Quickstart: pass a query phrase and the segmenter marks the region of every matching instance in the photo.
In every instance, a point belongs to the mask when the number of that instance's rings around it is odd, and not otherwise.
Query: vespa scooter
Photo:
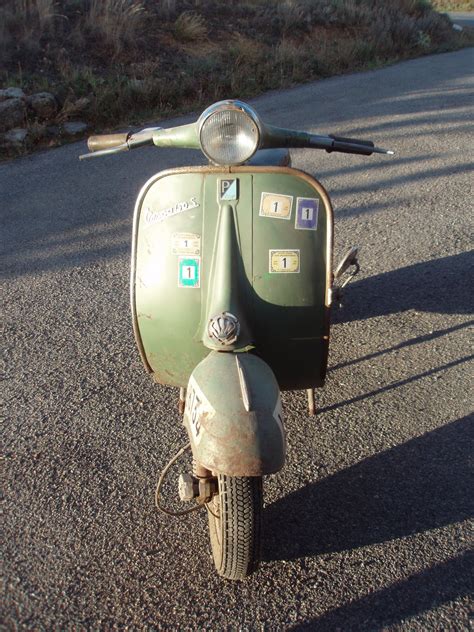
[[[180,388],[179,402],[189,442],[164,469],[157,488],[157,505],[164,475],[186,448],[192,451],[194,471],[180,475],[179,498],[194,504],[180,514],[205,506],[208,512],[211,546],[216,569],[226,579],[243,579],[258,566],[262,509],[262,477],[282,469],[286,450],[280,390],[303,389],[307,390],[310,414],[314,414],[314,388],[324,385],[327,364],[331,304],[342,292],[333,282],[353,266],[358,272],[357,249],[351,249],[332,273],[333,214],[330,200],[323,186],[309,174],[290,168],[288,148],[295,147],[365,155],[394,153],[374,146],[372,142],[285,129],[265,124],[252,107],[236,100],[218,102],[206,109],[195,123],[167,129],[151,128],[135,133],[94,136],[88,142],[90,153],[80,158],[108,155],[148,145],[200,149],[208,160],[207,166],[174,168],[154,175],[143,187],[137,199],[134,216],[131,274],[131,302],[135,338],[145,368],[157,382]]]

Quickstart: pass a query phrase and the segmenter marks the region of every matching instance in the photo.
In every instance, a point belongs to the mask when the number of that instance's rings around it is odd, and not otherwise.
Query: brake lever
[[[84,160],[96,157],[100,157],[113,154],[118,153],[125,151],[129,151],[131,149],[127,143],[120,145],[111,148],[88,153],[86,154],[79,155],[79,160]]]

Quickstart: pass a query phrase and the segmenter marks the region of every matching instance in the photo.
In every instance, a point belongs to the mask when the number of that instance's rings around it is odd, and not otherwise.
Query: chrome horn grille
[[[208,334],[211,340],[218,342],[220,345],[225,346],[233,344],[238,338],[240,331],[240,324],[237,318],[232,314],[228,312],[222,312],[222,313],[214,317],[209,321],[208,330]]]

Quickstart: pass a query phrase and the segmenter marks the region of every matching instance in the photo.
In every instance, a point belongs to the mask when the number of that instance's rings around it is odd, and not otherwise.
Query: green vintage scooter
[[[208,510],[211,547],[218,574],[230,579],[242,579],[252,572],[258,564],[262,507],[262,476],[281,470],[285,460],[285,440],[280,390],[307,389],[310,414],[314,414],[314,388],[323,386],[327,364],[331,302],[342,290],[333,283],[352,266],[358,272],[357,249],[350,249],[333,274],[332,265],[333,216],[330,200],[322,185],[309,174],[290,168],[288,147],[305,147],[365,155],[393,153],[373,146],[372,142],[288,130],[265,124],[251,107],[239,101],[222,101],[207,108],[195,123],[168,129],[152,128],[135,133],[94,136],[87,141],[91,153],[81,158],[107,155],[148,145],[200,149],[209,161],[207,166],[174,168],[154,175],[143,187],[135,205],[131,275],[131,300],[135,337],[144,366],[157,382],[178,387],[189,443],[168,465],[158,482],[157,499],[168,467],[190,446],[193,457],[193,472],[180,475],[179,498],[195,503],[186,512],[204,506]]]

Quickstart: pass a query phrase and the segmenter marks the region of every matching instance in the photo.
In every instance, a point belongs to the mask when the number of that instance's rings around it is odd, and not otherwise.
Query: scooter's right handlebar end
[[[373,147],[372,150],[373,153],[376,153],[388,155],[394,155],[395,153],[395,151],[387,149],[377,147]]]
[[[131,132],[124,133],[112,134],[99,135],[95,135],[88,138],[87,142],[87,146],[90,152],[100,151],[117,147],[126,144],[128,140],[131,135]]]

